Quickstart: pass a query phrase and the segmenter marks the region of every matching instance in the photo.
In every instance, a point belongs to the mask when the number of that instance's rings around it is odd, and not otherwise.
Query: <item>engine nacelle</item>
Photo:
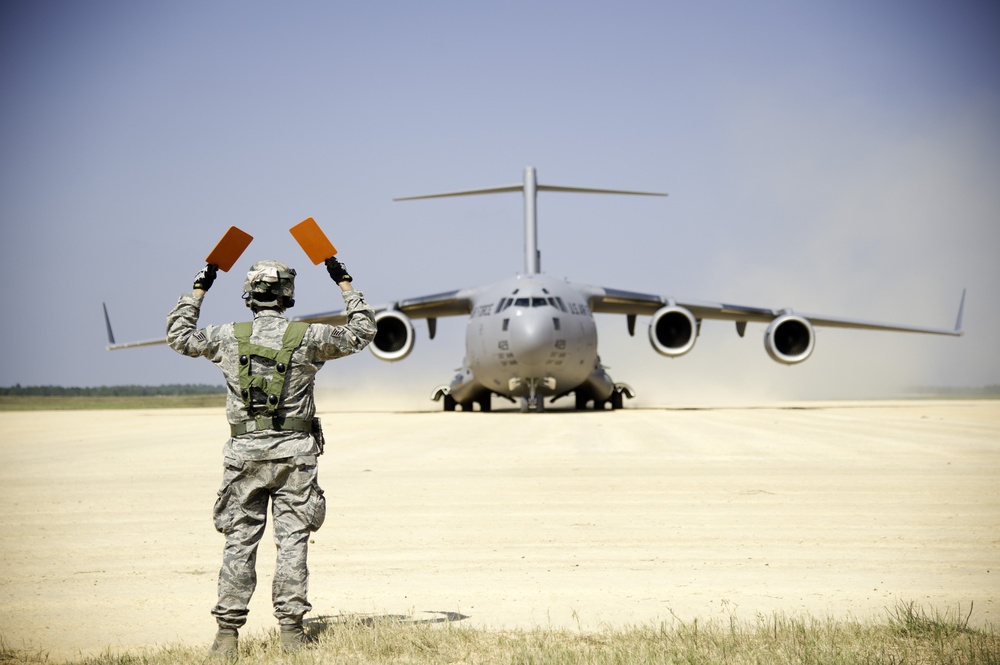
[[[688,353],[693,347],[698,335],[698,322],[690,311],[682,307],[676,306],[664,306],[653,315],[649,328],[649,337],[651,345],[660,354],[669,357],[677,357]]]
[[[802,362],[810,356],[814,349],[815,337],[813,327],[807,319],[791,314],[785,314],[773,320],[769,325],[765,333],[764,343],[768,354],[775,361],[783,364],[792,365]]]
[[[377,330],[375,337],[370,346],[372,353],[380,360],[392,362],[401,360],[407,357],[413,349],[415,337],[414,330],[410,319],[400,312],[393,310],[386,310],[376,314],[375,319]]]

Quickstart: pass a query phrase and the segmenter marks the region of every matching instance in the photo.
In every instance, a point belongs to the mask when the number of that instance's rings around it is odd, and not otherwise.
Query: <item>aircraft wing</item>
[[[163,345],[167,344],[167,338],[161,338],[143,341],[120,343],[116,343],[112,342],[106,345],[106,350],[116,350],[146,346]]]
[[[640,315],[652,315],[665,306],[679,307],[687,310],[698,320],[726,320],[736,322],[739,330],[749,322],[769,323],[780,316],[793,315],[806,319],[815,326],[932,334],[958,336],[963,335],[962,322],[965,294],[963,290],[956,322],[954,329],[924,327],[868,321],[849,318],[803,313],[787,308],[774,309],[674,298],[602,287],[583,287],[589,298],[589,306],[594,313],[624,314],[630,317],[630,331],[634,325],[633,316]]]
[[[481,288],[457,290],[405,299],[373,307],[378,331],[369,349],[379,359],[392,362],[404,359],[412,350],[415,338],[412,319],[423,319],[427,321],[429,337],[435,339],[438,317],[468,315],[472,313],[476,297]],[[313,323],[342,324],[346,322],[346,314],[343,309],[330,312],[303,316],[295,320]]]
[[[412,319],[435,319],[439,317],[467,315],[472,311],[476,289],[463,289],[406,299],[373,307],[376,315],[386,311],[397,311]],[[324,323],[338,325],[346,323],[347,319],[345,310],[335,310],[328,312],[301,316],[293,319],[310,323]]]
[[[373,307],[377,317],[381,312],[399,312],[411,319],[425,319],[434,320],[440,317],[466,315],[471,313],[478,289],[461,289],[452,291],[406,299]],[[344,325],[347,321],[346,310],[341,309],[295,317],[291,319],[311,323],[324,323],[334,325]],[[161,345],[168,343],[165,338],[134,342],[116,343],[112,332],[106,306],[104,311],[109,343],[105,348],[110,351],[144,346]]]

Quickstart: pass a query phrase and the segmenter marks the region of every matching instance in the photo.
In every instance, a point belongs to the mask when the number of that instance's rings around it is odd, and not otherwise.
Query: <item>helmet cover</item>
[[[297,272],[284,264],[273,260],[262,260],[254,263],[247,274],[243,291],[243,297],[248,306],[255,305],[263,307],[291,307],[294,303],[294,278]]]

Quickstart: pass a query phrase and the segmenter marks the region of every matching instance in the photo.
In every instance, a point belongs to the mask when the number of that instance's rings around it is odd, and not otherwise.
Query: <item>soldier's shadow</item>
[[[444,611],[425,611],[409,615],[397,614],[355,614],[321,615],[303,620],[303,625],[310,634],[317,636],[329,630],[333,630],[339,627],[376,627],[380,625],[414,625],[459,622],[471,617],[456,612]]]

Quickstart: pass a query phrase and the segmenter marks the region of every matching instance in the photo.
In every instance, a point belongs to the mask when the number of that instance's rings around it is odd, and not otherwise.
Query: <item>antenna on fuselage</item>
[[[532,275],[540,273],[540,252],[538,248],[537,229],[537,192],[544,191],[581,193],[619,194],[649,196],[668,196],[664,193],[569,187],[538,184],[536,170],[528,165],[524,170],[523,183],[519,184],[480,189],[396,198],[392,200],[399,201],[471,195],[504,193],[522,191],[524,200],[525,274]]]

